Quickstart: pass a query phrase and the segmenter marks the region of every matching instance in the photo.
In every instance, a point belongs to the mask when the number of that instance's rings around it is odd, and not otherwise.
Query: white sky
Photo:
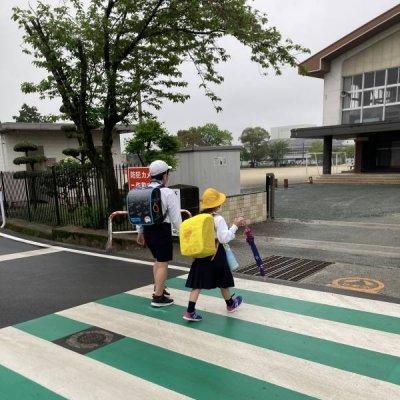
[[[258,66],[249,61],[249,52],[239,44],[232,40],[227,40],[226,44],[231,56],[231,60],[219,68],[225,78],[224,83],[217,88],[217,93],[222,99],[223,112],[217,114],[214,110],[212,104],[198,87],[199,83],[194,71],[189,65],[184,68],[185,77],[190,83],[188,91],[192,98],[183,104],[165,103],[163,109],[158,114],[159,119],[171,134],[176,134],[177,130],[205,124],[209,122],[215,123],[222,129],[227,129],[233,133],[235,141],[246,127],[261,126],[268,130],[272,127],[302,124],[322,125],[322,97],[323,83],[321,79],[303,77],[297,74],[297,70],[286,67],[281,76],[275,76],[272,70],[267,77],[261,76]],[[312,55],[400,2],[389,0],[253,0],[253,4],[257,8],[268,13],[271,25],[276,26],[283,36],[310,49]],[[1,90],[0,105],[0,122],[11,122],[24,102],[30,105],[35,105],[42,114],[57,112],[60,103],[39,100],[36,96],[22,94],[19,87],[23,81],[37,81],[44,73],[32,66],[30,57],[22,53],[22,33],[11,19],[11,7],[16,6],[27,7],[29,3],[34,5],[36,0],[0,0],[0,86]],[[300,55],[300,61],[306,60],[310,55]]]

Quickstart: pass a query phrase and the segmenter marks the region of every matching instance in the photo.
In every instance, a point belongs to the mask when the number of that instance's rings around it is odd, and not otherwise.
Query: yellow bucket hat
[[[224,203],[226,199],[226,195],[220,192],[213,188],[207,188],[203,193],[200,204],[202,209],[216,208]]]

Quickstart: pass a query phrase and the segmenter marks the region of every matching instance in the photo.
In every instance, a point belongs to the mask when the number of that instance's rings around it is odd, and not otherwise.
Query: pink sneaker
[[[196,311],[195,311],[191,313],[190,314],[187,310],[183,315],[183,319],[190,321],[197,322],[198,322],[202,320],[202,316],[196,313]]]
[[[236,311],[237,308],[241,305],[243,301],[242,296],[235,296],[237,297],[233,298],[233,302],[231,306],[227,306],[227,311],[231,313],[232,312]]]

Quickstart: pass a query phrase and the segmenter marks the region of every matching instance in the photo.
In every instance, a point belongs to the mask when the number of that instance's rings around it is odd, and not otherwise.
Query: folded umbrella
[[[259,268],[260,274],[261,276],[265,276],[265,267],[262,260],[260,256],[254,240],[254,236],[251,231],[248,225],[246,223],[244,231],[246,236],[246,240],[250,247],[253,253],[256,263]]]

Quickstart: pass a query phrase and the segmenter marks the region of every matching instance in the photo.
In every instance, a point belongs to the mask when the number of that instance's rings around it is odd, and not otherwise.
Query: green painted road
[[[203,317],[203,322],[195,323],[182,320],[189,294],[185,286],[185,276],[168,280],[168,284],[175,301],[173,306],[160,309],[150,308],[151,285],[62,311],[0,330],[0,400],[48,399],[199,399],[338,399],[400,399],[400,305],[391,303],[236,278],[236,293],[243,296],[244,304],[234,313],[228,313],[218,291],[203,291],[196,307]],[[73,342],[69,341],[70,348],[62,344],[69,335],[79,339],[80,333],[94,327],[117,334],[108,344],[93,349],[88,342],[82,342],[79,351],[72,351]]]

